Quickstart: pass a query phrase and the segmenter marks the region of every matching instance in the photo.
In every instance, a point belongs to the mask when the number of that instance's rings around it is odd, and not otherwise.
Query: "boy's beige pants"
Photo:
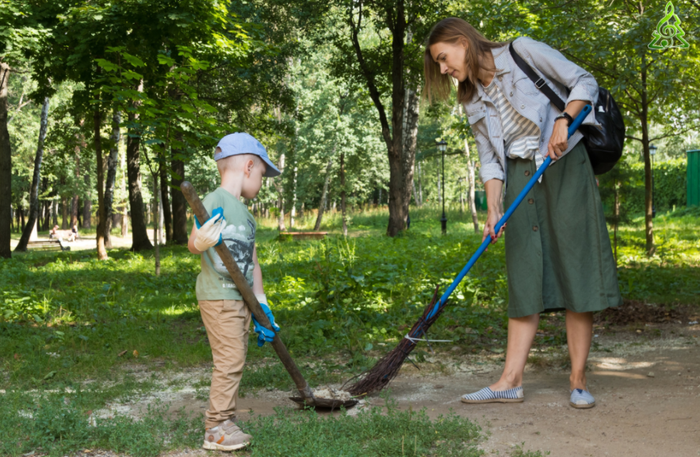
[[[251,314],[244,302],[240,300],[217,300],[215,301],[199,301],[200,312],[205,326],[213,357],[214,367],[211,384],[209,408],[205,415],[205,422],[206,430],[215,427],[226,420],[234,418],[238,393],[247,351]]]

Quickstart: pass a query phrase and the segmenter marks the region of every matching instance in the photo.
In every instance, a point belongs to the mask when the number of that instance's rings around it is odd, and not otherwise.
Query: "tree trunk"
[[[121,115],[119,112],[114,112],[112,119],[112,137],[111,135],[112,144],[108,158],[107,165],[107,174],[104,198],[105,215],[104,232],[104,243],[106,248],[113,248],[110,237],[111,229],[113,224],[114,208],[114,192],[117,168],[119,157],[120,129]]]
[[[67,230],[69,221],[68,220],[69,215],[68,208],[67,198],[63,196],[61,198],[61,219],[62,217],[61,226],[61,230]]]
[[[91,229],[91,220],[92,202],[89,193],[85,193],[83,200],[83,228]],[[90,173],[86,171],[83,175],[86,188],[90,188]]]
[[[167,162],[165,161],[166,147],[163,152],[163,160],[160,160],[158,165],[160,188],[160,199],[162,211],[162,216],[165,229],[165,239],[166,243],[171,242],[173,237],[172,220],[172,215],[170,209],[170,199],[168,194],[169,188],[167,174]]]
[[[475,233],[479,233],[479,225],[476,205],[475,202],[475,168],[473,162],[472,163],[467,139],[465,137],[464,141],[465,155],[467,162],[467,171],[468,193],[468,201],[473,223]]]
[[[642,141],[644,160],[645,202],[645,219],[646,255],[652,257],[655,251],[653,231],[653,212],[652,214],[653,202],[652,175],[649,145],[648,105],[647,82],[647,69],[645,61],[646,51],[643,49],[641,79],[642,79],[641,106],[642,110],[641,115]]]
[[[138,251],[152,249],[153,247],[147,233],[142,195],[141,190],[140,163],[140,137],[135,130],[130,129],[130,134],[127,140],[127,147],[126,151],[127,159],[127,167],[129,198],[129,203],[131,211],[132,237],[132,251]],[[129,124],[133,124],[136,120],[135,113],[128,113]]]
[[[93,112],[94,142],[94,146],[96,157],[97,179],[98,211],[97,215],[98,219],[98,223],[96,231],[96,236],[97,254],[99,260],[106,260],[108,256],[105,245],[105,239],[106,217],[104,187],[105,183],[104,168],[101,137],[102,116],[98,108]]]
[[[70,225],[71,228],[76,225],[77,225],[78,218],[79,202],[79,196],[75,194],[74,194],[71,201]]]
[[[122,206],[121,232],[122,239],[128,235],[128,206],[125,202]],[[127,181],[125,172],[122,173],[121,187],[123,196],[126,193],[127,186],[125,181]],[[125,155],[120,156],[121,168],[124,172],[126,169],[126,159]]]
[[[48,226],[50,222],[50,201],[46,201],[41,202],[41,214],[39,226],[41,231],[45,231],[50,230]],[[44,177],[42,187],[47,189],[48,185],[47,180]]]
[[[160,275],[160,265],[159,234],[160,222],[158,190],[158,177],[157,170],[152,173],[153,183],[154,211],[154,233],[155,255],[155,275],[158,276]]]
[[[348,230],[347,226],[346,199],[346,184],[344,162],[344,152],[341,152],[340,156],[339,165],[340,182],[341,192],[341,210],[342,226],[343,236],[347,236]]]
[[[40,129],[37,149],[35,159],[31,190],[30,191],[30,202],[28,222],[24,228],[19,242],[14,251],[27,251],[27,245],[39,215],[39,202],[38,198],[40,179],[40,173],[43,156],[43,148],[47,130],[49,103],[49,98],[45,97],[43,105],[40,120]]]
[[[422,184],[422,176],[423,178],[422,171],[422,166],[420,162],[418,164],[419,181],[418,186],[418,194],[420,201],[420,206],[422,206],[424,201],[423,199]]]
[[[355,22],[358,16],[353,4],[349,11],[352,44],[360,71],[367,85],[369,94],[378,112],[381,126],[382,137],[387,148],[390,174],[389,189],[389,218],[386,235],[393,236],[406,229],[412,177],[414,156],[404,153],[404,113],[406,104],[412,104],[413,94],[406,98],[404,82],[405,46],[404,40],[407,32],[404,0],[396,0],[394,8],[386,8],[387,19],[392,37],[391,84],[391,123],[388,119],[381,94],[378,88],[374,69],[370,67],[361,47],[359,37],[361,25]],[[412,122],[410,116],[405,122]]]
[[[171,147],[171,168],[173,173],[171,190],[172,204],[173,239],[176,244],[188,244],[187,220],[187,203],[185,198],[180,189],[180,185],[185,179],[185,164],[183,160],[183,153],[178,149]],[[183,141],[183,136],[181,132],[175,134],[176,139],[181,145]]]
[[[55,199],[52,203],[52,219],[51,228],[58,225],[58,204],[59,204],[57,199]]]
[[[293,229],[295,220],[296,213],[296,209],[297,189],[296,191],[297,183],[297,168],[295,163],[293,170],[292,181],[292,199],[290,213],[290,229]],[[294,158],[294,156],[291,157]]]
[[[332,158],[335,152],[336,145],[334,144],[332,153],[327,165],[326,170],[326,175],[323,188],[321,199],[319,206],[316,222],[314,227],[314,231],[320,230],[322,220],[328,194],[328,190],[330,182],[331,174],[332,162],[333,164]]]
[[[0,62],[0,257],[5,258],[11,258],[12,198],[11,186],[12,176],[12,159],[11,146],[7,124],[8,117],[7,96],[7,91],[10,68],[7,64]]]
[[[412,187],[414,202],[416,206],[420,206],[419,202],[417,189],[416,184],[416,179],[412,180]],[[414,172],[414,177],[415,175],[415,170]]]
[[[280,177],[280,179],[275,180],[274,184],[278,193],[278,205],[279,209],[278,224],[278,230],[281,232],[286,230],[284,219],[284,205],[283,186]],[[281,153],[279,164],[279,170],[283,171],[285,163],[285,155]]]
[[[415,159],[417,140],[419,116],[420,100],[420,91],[408,87],[405,91],[405,100],[403,133],[404,137],[403,146],[403,158],[406,183],[405,192],[405,201],[407,214],[411,196],[411,190],[415,191],[414,181]]]

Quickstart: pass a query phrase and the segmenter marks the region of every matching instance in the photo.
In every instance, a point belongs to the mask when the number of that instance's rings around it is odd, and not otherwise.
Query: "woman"
[[[483,238],[490,236],[494,244],[502,234],[493,230],[503,213],[502,194],[505,182],[505,207],[509,206],[547,155],[554,161],[509,220],[505,243],[509,293],[507,354],[504,370],[498,381],[476,393],[463,395],[464,403],[523,402],[522,380],[527,357],[539,323],[539,313],[566,308],[566,331],[571,364],[570,387],[570,406],[587,409],[595,405],[594,398],[587,389],[585,371],[592,335],[593,312],[621,304],[616,269],[595,177],[580,132],[567,139],[569,125],[586,104],[596,104],[598,85],[590,74],[547,45],[525,37],[513,41],[514,49],[566,103],[565,113],[561,113],[515,63],[506,43],[490,42],[463,19],[449,18],[438,23],[428,36],[424,58],[427,98],[448,99],[452,86],[451,76],[458,81],[458,101],[463,104],[475,138],[481,164],[480,173],[487,195],[488,212]],[[598,125],[592,112],[584,121],[584,125]]]

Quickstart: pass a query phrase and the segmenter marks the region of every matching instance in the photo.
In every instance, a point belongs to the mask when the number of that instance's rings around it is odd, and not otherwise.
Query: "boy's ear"
[[[246,161],[245,167],[245,171],[248,176],[251,174],[255,166],[255,161],[251,158]]]

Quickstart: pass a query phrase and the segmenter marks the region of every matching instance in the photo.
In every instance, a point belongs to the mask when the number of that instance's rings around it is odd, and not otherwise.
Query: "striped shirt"
[[[501,122],[501,128],[507,157],[513,158],[532,159],[539,148],[540,129],[537,125],[517,112],[506,98],[495,82],[495,76],[489,85],[484,90],[495,106],[499,114]]]

